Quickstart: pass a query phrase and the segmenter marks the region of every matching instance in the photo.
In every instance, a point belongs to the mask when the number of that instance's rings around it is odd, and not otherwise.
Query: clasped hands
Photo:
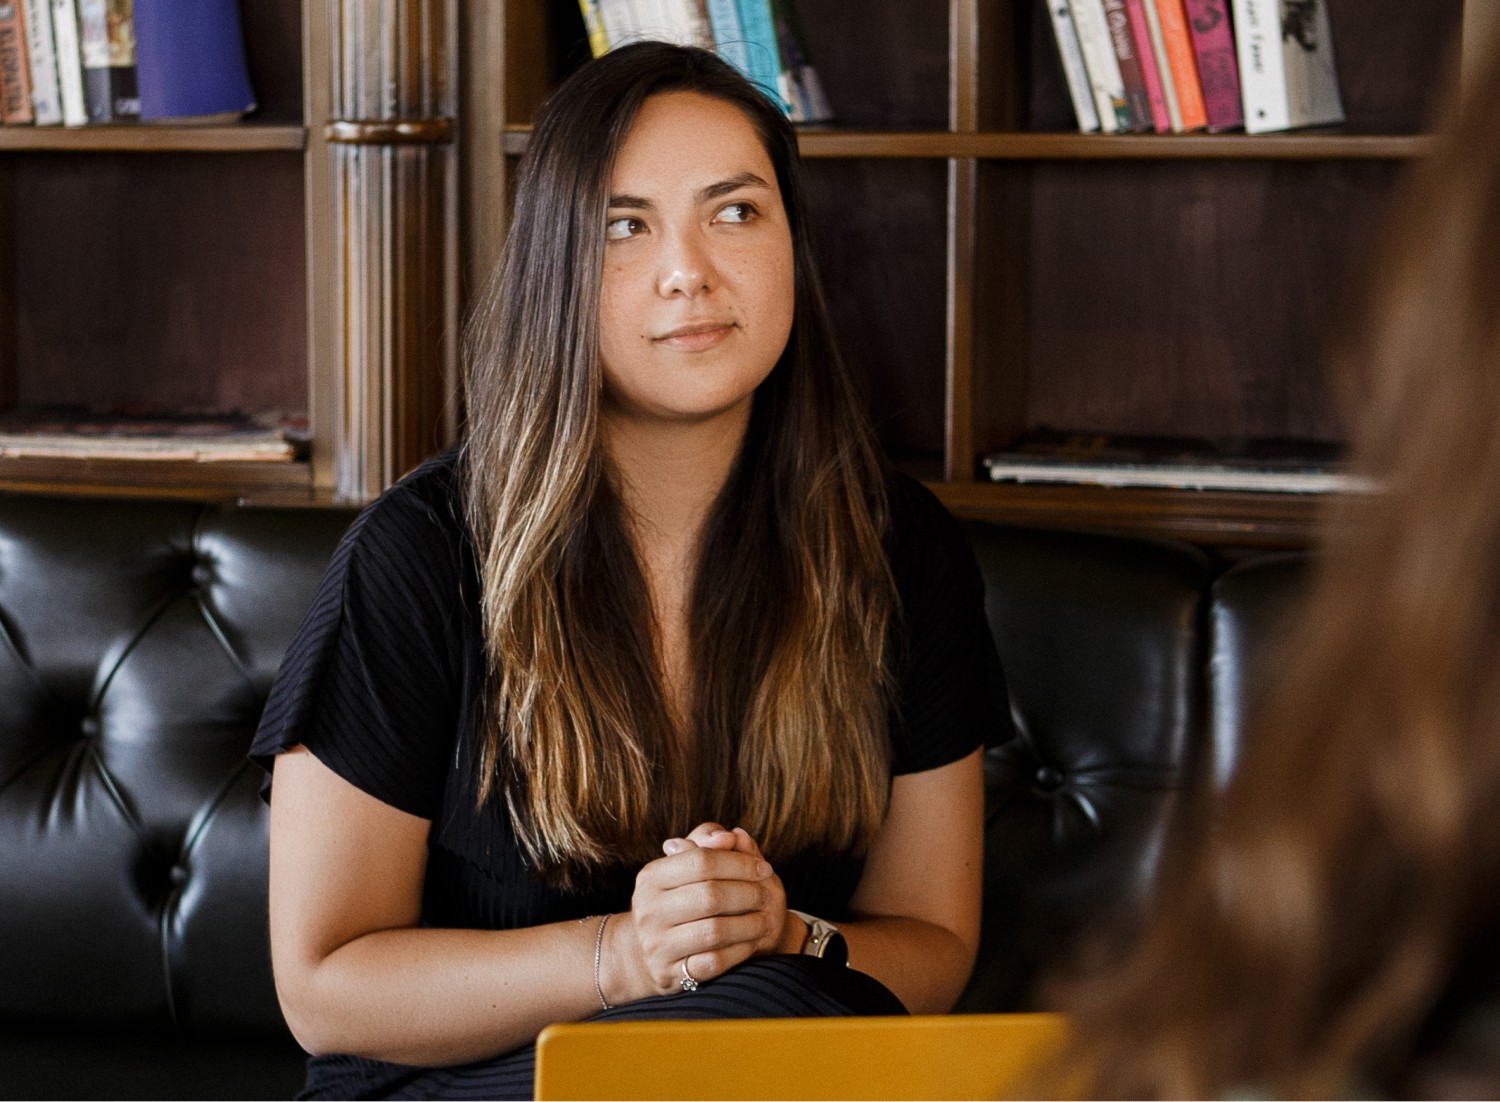
[[[715,978],[753,956],[798,951],[805,931],[799,918],[788,919],[784,886],[751,837],[743,828],[727,829],[717,823],[704,823],[684,838],[668,839],[663,845],[664,856],[645,865],[638,873],[630,912],[620,916],[619,931],[612,936],[612,981],[619,986],[609,994],[613,1002],[681,991],[684,972],[698,982]]]

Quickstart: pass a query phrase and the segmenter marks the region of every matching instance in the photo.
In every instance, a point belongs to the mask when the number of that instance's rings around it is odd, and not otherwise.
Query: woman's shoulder
[[[375,545],[384,550],[403,547],[430,548],[435,539],[447,544],[457,545],[467,540],[467,527],[464,515],[460,451],[454,446],[424,461],[386,490],[360,512],[351,526],[346,541],[361,548]]]
[[[893,568],[899,581],[906,570],[929,570],[939,568],[943,562],[972,560],[968,541],[961,526],[932,491],[915,478],[898,471],[887,471],[885,481],[889,515],[887,545]]]

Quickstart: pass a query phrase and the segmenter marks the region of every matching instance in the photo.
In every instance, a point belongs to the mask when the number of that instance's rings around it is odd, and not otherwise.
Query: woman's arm
[[[967,981],[978,948],[982,878],[983,820],[983,780],[981,752],[977,750],[956,762],[923,772],[895,777],[887,818],[869,854],[863,876],[851,902],[852,920],[838,924],[849,945],[849,964],[875,977],[893,991],[912,1013],[943,1013],[951,1009]]]
[[[547,1023],[585,1018],[601,1009],[593,978],[597,920],[504,931],[421,928],[420,913],[430,822],[385,804],[341,778],[301,746],[276,758],[271,804],[270,932],[274,974],[282,1009],[297,1041],[313,1053],[339,1052],[416,1065],[444,1065],[483,1059],[529,1043]],[[641,871],[631,911],[609,919],[601,958],[600,985],[612,1005],[676,989],[678,961],[692,951],[724,948],[729,957],[743,959],[765,931],[769,867],[755,855],[695,848],[651,862]]]

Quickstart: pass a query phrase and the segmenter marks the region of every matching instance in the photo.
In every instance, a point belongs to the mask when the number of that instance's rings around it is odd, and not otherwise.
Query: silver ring
[[[682,977],[680,981],[680,986],[683,993],[690,993],[695,991],[699,988],[700,984],[689,972],[686,957],[681,962]]]

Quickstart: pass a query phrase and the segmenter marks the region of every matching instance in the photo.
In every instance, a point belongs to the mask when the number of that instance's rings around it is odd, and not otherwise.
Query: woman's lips
[[[723,342],[733,331],[735,327],[732,322],[713,322],[695,323],[678,327],[656,338],[655,342],[677,350],[690,352],[707,350]]]

